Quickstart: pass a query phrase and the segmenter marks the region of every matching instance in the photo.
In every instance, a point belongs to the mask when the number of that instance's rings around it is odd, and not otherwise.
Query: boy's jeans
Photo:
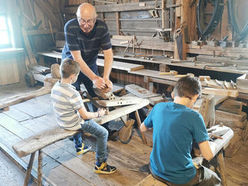
[[[92,135],[96,137],[96,161],[101,163],[106,161],[108,157],[107,146],[108,132],[105,128],[98,124],[93,120],[87,120],[82,124],[81,125],[81,129],[84,132],[90,133]],[[82,146],[82,142],[81,133],[79,133],[73,136],[74,140],[76,149]]]

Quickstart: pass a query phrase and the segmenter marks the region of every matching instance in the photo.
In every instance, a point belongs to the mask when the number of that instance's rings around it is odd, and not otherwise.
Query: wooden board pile
[[[222,124],[231,128],[234,132],[234,136],[231,141],[225,152],[225,156],[227,157],[231,157],[236,153],[237,153],[240,148],[247,139],[248,134],[248,129],[247,114],[244,112],[242,110],[243,103],[242,102],[231,99],[227,99],[221,104],[217,107],[216,114],[216,124]]]

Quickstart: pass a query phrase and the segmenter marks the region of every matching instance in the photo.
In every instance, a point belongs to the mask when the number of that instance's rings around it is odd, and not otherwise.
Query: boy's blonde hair
[[[75,61],[69,58],[67,58],[63,60],[60,66],[60,73],[62,78],[67,78],[71,76],[72,74],[76,74],[75,75],[79,73],[80,72],[80,68],[79,64]]]

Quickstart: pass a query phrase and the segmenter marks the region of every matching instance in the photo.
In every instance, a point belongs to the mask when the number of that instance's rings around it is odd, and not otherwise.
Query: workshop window
[[[11,26],[10,19],[8,19],[8,17],[4,14],[0,14],[0,48],[9,48],[13,47],[13,41],[11,31]]]

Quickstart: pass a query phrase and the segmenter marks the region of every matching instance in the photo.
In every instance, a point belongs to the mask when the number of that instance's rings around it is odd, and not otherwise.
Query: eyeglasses
[[[93,19],[83,20],[85,19],[79,17],[77,18],[79,23],[84,25],[88,24],[86,25],[90,25],[94,24],[96,19],[95,18]]]

